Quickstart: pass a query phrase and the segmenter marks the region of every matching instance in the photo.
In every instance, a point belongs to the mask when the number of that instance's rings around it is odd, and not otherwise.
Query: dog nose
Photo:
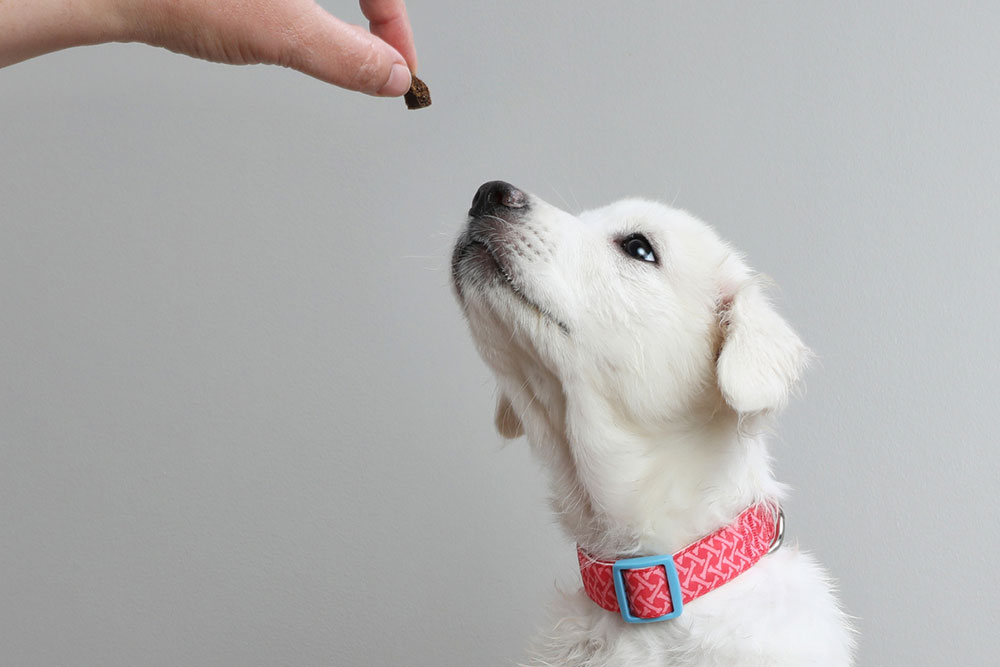
[[[528,207],[528,196],[523,192],[505,181],[490,181],[480,186],[473,199],[469,215],[475,217],[486,215],[499,209],[522,209]]]

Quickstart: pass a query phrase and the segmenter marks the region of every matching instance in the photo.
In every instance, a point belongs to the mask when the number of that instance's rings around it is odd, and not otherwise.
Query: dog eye
[[[648,262],[656,263],[656,258],[651,245],[643,235],[635,233],[628,236],[621,241],[621,246],[625,253],[636,259]]]

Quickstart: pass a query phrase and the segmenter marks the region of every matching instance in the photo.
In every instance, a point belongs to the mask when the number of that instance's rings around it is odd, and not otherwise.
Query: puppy
[[[772,476],[763,433],[768,417],[784,405],[810,355],[807,348],[767,301],[759,279],[736,252],[708,226],[684,212],[646,201],[626,200],[575,217],[502,181],[493,181],[479,188],[452,257],[453,283],[480,354],[496,375],[499,389],[495,423],[506,439],[524,435],[551,477],[552,505],[565,531],[576,542],[584,588],[557,601],[554,622],[534,647],[532,664],[570,666],[843,666],[852,664],[853,634],[822,569],[807,555],[789,546],[779,550],[783,518],[779,504],[785,490]]]

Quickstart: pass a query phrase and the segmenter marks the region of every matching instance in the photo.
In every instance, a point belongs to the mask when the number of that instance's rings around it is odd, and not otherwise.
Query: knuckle
[[[367,42],[359,53],[352,76],[352,83],[357,90],[365,92],[377,92],[385,82],[385,61],[383,53],[375,44]]]

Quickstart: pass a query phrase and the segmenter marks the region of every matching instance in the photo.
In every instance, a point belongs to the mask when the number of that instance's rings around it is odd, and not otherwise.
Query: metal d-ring
[[[784,536],[785,523],[783,510],[779,507],[777,510],[776,527],[775,535],[765,555],[768,555],[778,550],[782,544]]]

